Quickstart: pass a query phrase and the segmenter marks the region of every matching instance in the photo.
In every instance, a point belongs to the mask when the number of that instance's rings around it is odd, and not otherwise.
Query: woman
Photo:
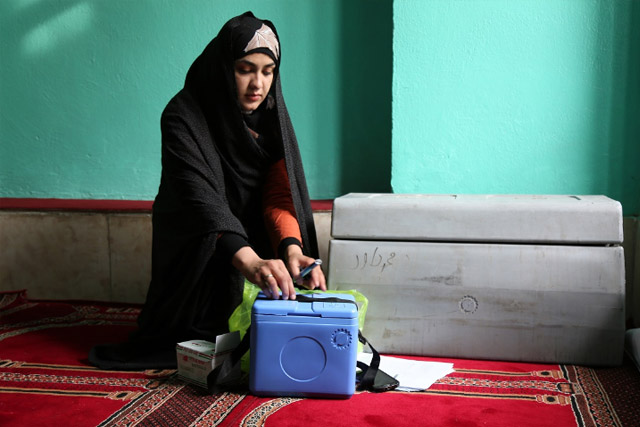
[[[152,278],[145,305],[138,320],[139,328],[127,343],[95,347],[90,354],[90,362],[104,369],[139,369],[175,367],[175,343],[191,339],[215,340],[215,336],[227,331],[227,320],[241,300],[245,278],[261,287],[268,296],[295,299],[294,279],[307,288],[326,290],[325,278],[320,268],[314,268],[307,280],[299,280],[300,270],[317,259],[317,243],[311,208],[297,142],[282,95],[279,76],[280,58],[280,43],[273,23],[256,18],[248,12],[228,21],[189,69],[183,89],[169,102],[162,115],[162,174],[159,190],[153,208]]]

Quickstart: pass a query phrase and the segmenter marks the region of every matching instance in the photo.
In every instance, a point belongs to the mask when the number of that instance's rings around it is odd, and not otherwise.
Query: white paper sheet
[[[381,356],[380,366],[379,368],[389,375],[395,378],[399,381],[399,387],[395,390],[404,391],[423,391],[427,389],[439,379],[453,372],[453,363],[422,361],[411,360],[386,356]],[[358,360],[369,365],[373,354],[360,352],[358,355]]]

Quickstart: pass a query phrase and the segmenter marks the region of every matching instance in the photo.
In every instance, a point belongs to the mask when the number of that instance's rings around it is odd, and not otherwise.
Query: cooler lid
[[[352,319],[358,316],[357,307],[354,303],[344,302],[323,302],[328,298],[338,298],[355,302],[354,296],[347,294],[319,293],[309,294],[304,295],[313,298],[314,302],[303,302],[295,300],[276,300],[268,299],[261,291],[253,304],[253,313],[259,315],[290,316],[320,317],[327,318],[341,318]]]

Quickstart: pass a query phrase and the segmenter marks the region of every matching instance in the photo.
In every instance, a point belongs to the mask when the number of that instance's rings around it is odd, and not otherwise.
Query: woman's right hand
[[[327,291],[326,284],[326,280],[323,272],[321,268],[316,268],[312,270],[310,274],[303,279],[299,277],[300,272],[303,268],[312,264],[315,260],[312,258],[304,255],[301,248],[294,244],[288,246],[285,252],[285,261],[293,277],[298,280],[297,284],[308,289],[319,289],[323,291]]]
[[[260,287],[267,296],[273,299],[278,299],[281,290],[282,295],[282,299],[295,299],[296,295],[293,280],[283,261],[278,259],[261,259],[250,246],[245,246],[238,250],[234,255],[232,259],[232,263],[235,268],[239,270],[246,279]]]

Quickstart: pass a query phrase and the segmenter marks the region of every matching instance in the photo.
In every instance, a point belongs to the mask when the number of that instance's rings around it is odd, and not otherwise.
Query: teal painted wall
[[[283,44],[283,88],[299,139],[312,198],[332,198],[347,192],[496,193],[600,193],[622,201],[627,216],[640,212],[640,2],[636,0],[541,1],[537,0],[215,0],[4,0],[0,2],[0,197],[153,199],[159,181],[159,116],[167,101],[181,87],[189,65],[228,18],[249,9],[276,22]]]
[[[637,0],[591,0],[569,1],[511,0],[466,1],[462,0],[395,0],[394,5],[392,143],[392,189],[398,193],[504,193],[605,194],[622,202],[625,214],[638,215],[640,208],[640,35],[640,6]]]
[[[350,191],[388,191],[390,187],[392,0],[312,0],[215,0],[1,0],[0,5],[0,197],[108,199],[152,199],[157,192],[160,170],[159,115],[170,98],[181,88],[189,65],[229,18],[248,10],[275,22],[281,37],[283,91],[297,132],[312,198],[331,198]],[[359,71],[363,61],[374,54],[379,58],[375,73]],[[376,28],[376,33],[361,31],[370,26]]]

